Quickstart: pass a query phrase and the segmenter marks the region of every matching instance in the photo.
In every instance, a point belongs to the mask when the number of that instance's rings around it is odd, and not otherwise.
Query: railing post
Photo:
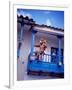
[[[62,36],[58,36],[58,62],[59,64],[62,63],[61,56],[61,42]]]
[[[35,38],[35,33],[38,31],[32,30],[32,36],[31,47],[31,52],[32,54],[34,50]]]

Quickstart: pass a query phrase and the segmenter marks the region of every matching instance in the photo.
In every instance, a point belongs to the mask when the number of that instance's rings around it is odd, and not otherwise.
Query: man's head
[[[42,38],[40,41],[40,49],[41,51],[45,51],[46,47],[47,49],[47,44],[46,39]]]
[[[47,43],[46,39],[42,38],[40,41],[40,45],[44,44],[45,46]]]

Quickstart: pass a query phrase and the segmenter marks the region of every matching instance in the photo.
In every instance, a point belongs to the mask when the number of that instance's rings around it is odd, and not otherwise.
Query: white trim
[[[44,27],[40,27],[34,26],[34,30],[40,31],[43,32],[47,32],[51,34],[58,35],[64,35],[64,32],[63,31],[59,31],[52,29]]]
[[[9,86],[11,89],[14,84],[14,64],[13,66],[14,62],[14,41],[13,43],[14,38],[13,35],[14,37],[13,26],[13,4],[12,6],[11,2],[9,2],[9,20],[10,18],[9,23],[9,30],[10,28],[9,33],[9,38],[10,36],[9,43]]]

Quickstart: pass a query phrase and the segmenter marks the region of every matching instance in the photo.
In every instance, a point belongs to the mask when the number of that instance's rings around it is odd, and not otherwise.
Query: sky
[[[33,19],[37,24],[42,25],[42,24],[54,27],[64,29],[64,11],[60,11],[50,10],[40,10],[26,9],[17,9],[17,14],[19,15],[23,15],[24,17],[27,16],[30,18],[34,18]]]

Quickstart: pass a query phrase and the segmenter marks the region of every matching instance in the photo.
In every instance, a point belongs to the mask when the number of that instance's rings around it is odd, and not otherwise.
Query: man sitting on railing
[[[39,51],[36,51],[36,55],[38,60],[42,60],[42,56],[44,55],[44,51],[46,50],[47,46],[47,42],[43,37],[40,41],[39,45],[35,45],[35,47],[39,47]]]

